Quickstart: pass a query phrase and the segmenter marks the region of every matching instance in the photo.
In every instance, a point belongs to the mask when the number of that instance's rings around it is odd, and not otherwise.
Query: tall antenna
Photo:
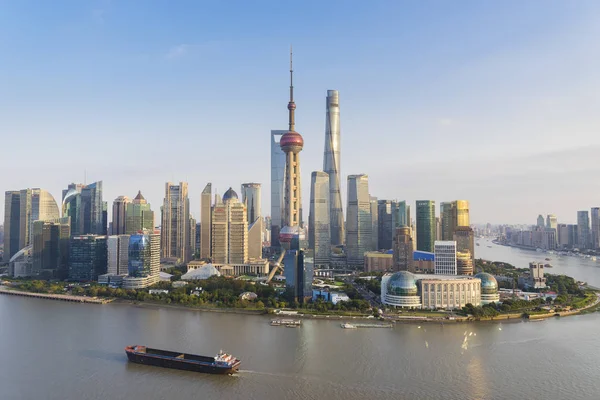
[[[290,100],[288,104],[289,116],[289,131],[295,131],[295,116],[294,112],[296,107],[293,97],[293,56],[292,47],[290,44]]]
[[[84,169],[84,185],[88,184],[87,183],[87,171],[88,170]]]

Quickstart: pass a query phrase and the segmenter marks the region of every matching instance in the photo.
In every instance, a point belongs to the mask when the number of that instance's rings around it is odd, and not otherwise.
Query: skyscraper
[[[589,215],[588,211],[577,211],[577,227],[578,241],[578,245],[580,249],[588,249],[590,246],[590,232]]]
[[[346,224],[347,239],[346,240],[348,266],[359,267],[364,264],[364,253],[370,250],[372,245],[372,234],[371,236],[372,224],[370,200],[368,185],[368,176],[364,174],[359,175],[349,175],[347,184],[348,196],[348,200]]]
[[[200,259],[206,259],[211,257],[212,237],[212,184],[208,183],[203,190],[201,196],[201,235],[200,239],[201,243],[200,248]]]
[[[444,202],[440,204],[441,232],[440,234],[441,240],[449,241],[453,240],[455,230],[460,226],[470,226],[469,211],[469,203],[465,200],[456,200],[451,202]]]
[[[271,227],[271,247],[280,247],[279,238],[279,234],[282,227],[282,217],[284,208],[283,204],[284,200],[284,187],[286,156],[280,145],[280,138],[288,131],[284,130],[271,130]]]
[[[138,193],[131,203],[126,204],[125,229],[125,234],[129,235],[136,234],[140,231],[145,230],[154,231],[154,213],[151,209],[151,205],[148,203],[139,190]]]
[[[435,260],[434,258],[435,274],[448,275],[457,275],[457,265],[456,242],[452,241],[435,241],[434,248]]]
[[[161,257],[175,259],[183,263],[187,263],[190,259],[189,232],[190,234],[189,224],[190,220],[188,190],[188,186],[186,182],[181,182],[177,185],[167,182],[165,186],[165,196],[163,206],[161,210],[162,214],[161,219]]]
[[[158,231],[144,231],[130,236],[128,250],[128,276],[123,279],[123,287],[126,289],[134,289],[147,287],[159,282],[160,278],[160,244],[161,236]]]
[[[74,280],[85,281],[96,281],[99,275],[105,274],[107,270],[107,237],[102,235],[83,235],[81,236],[72,236],[70,243],[69,272],[69,278]]]
[[[331,247],[331,241],[330,236],[331,232],[330,225],[330,218],[329,214],[330,210],[329,201],[330,192],[329,177],[327,173],[319,171],[314,171],[311,175],[310,207],[309,218],[309,248],[314,251],[314,264],[317,266],[328,266],[330,261]]]
[[[370,196],[370,204],[371,226],[371,242],[369,251],[375,251],[379,250],[378,243],[379,245],[378,232],[379,223],[378,218],[378,201],[377,197]]]
[[[337,90],[328,90],[326,100],[326,118],[324,158],[323,171],[329,175],[330,222],[331,236],[331,243],[333,246],[344,244],[345,234],[341,195],[341,175],[340,168],[341,158],[340,131],[340,121],[339,94]]]
[[[591,210],[591,248],[596,249],[600,248],[600,207],[593,207]]]
[[[395,229],[395,234],[393,244],[393,257],[394,271],[412,271],[413,253],[414,248],[412,235],[410,227],[406,226],[401,226]]]
[[[418,200],[416,203],[416,222],[417,250],[421,251],[432,252],[434,251],[434,244],[436,236],[436,225],[435,206],[435,202],[430,200]]]
[[[52,195],[45,190],[37,188],[32,189],[24,189],[20,191],[20,217],[19,221],[20,225],[19,234],[19,250],[31,244],[32,244],[33,222],[39,220],[46,221],[57,220],[60,216],[58,207]]]
[[[540,213],[537,218],[537,227],[542,228],[546,227],[545,226],[544,218]]]
[[[63,190],[63,196],[62,207],[63,217],[70,217],[71,235],[85,235],[92,234],[101,235],[105,234],[107,229],[106,222],[106,204],[102,199],[103,190],[102,187],[102,180],[88,185],[70,183],[67,189]]]
[[[5,194],[4,230],[4,247],[3,260],[6,264],[20,250],[19,246],[20,236],[20,191],[6,191]]]
[[[107,238],[107,252],[108,264],[107,273],[111,275],[128,275],[129,245],[130,235],[122,235],[112,235]]]
[[[458,226],[454,233],[453,239],[457,244],[457,251],[464,253],[469,253],[474,263],[475,254],[474,237],[474,233],[473,229],[469,226]]]
[[[217,202],[213,207],[212,220],[212,260],[215,263],[230,264],[245,264],[248,260],[248,227],[246,206],[239,201],[237,193],[230,187],[223,196],[222,201]]]
[[[50,221],[39,220],[33,222],[32,256],[32,271],[34,275],[38,275],[46,279],[66,279],[67,275],[69,252],[70,229],[67,218]]]
[[[126,196],[119,196],[113,201],[112,212],[112,230],[111,235],[118,235],[125,234],[126,230],[126,216],[127,206],[130,202],[130,199]]]
[[[473,275],[473,265],[474,267],[473,259],[470,252],[460,252],[456,251],[457,275]]]
[[[261,183],[242,183],[242,203],[246,204],[247,214],[247,219],[248,225],[253,223],[261,217]]]

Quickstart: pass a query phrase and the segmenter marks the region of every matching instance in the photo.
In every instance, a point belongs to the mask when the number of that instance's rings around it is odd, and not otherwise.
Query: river
[[[121,399],[136,400],[159,399],[450,399],[596,399],[600,397],[600,313],[534,322],[447,324],[400,324],[391,329],[342,330],[338,321],[305,320],[301,328],[271,327],[266,316],[241,315],[133,306],[125,304],[89,305],[0,295],[0,396],[2,400],[25,399]],[[123,348],[130,344],[140,344],[185,352],[212,355],[222,348],[242,359],[242,371],[235,376],[214,376],[127,363]],[[553,272],[567,274],[600,287],[600,264],[587,260],[536,253],[481,242],[476,257],[509,262],[523,268],[530,261],[552,257]]]
[[[586,282],[595,287],[600,287],[600,261],[595,261],[578,257],[568,256],[560,256],[557,254],[551,254],[499,245],[492,243],[490,239],[478,239],[475,241],[481,245],[475,247],[475,257],[493,261],[502,261],[507,262],[519,268],[528,268],[529,262],[536,261],[552,264],[553,268],[545,270],[547,273],[568,275],[578,280]],[[544,260],[549,257],[551,260]]]

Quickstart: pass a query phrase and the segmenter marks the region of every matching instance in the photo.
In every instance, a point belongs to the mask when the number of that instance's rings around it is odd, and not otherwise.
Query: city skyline
[[[220,195],[230,186],[238,187],[242,182],[262,182],[266,194],[269,180],[268,131],[284,128],[286,122],[279,110],[285,94],[279,90],[284,80],[285,48],[292,42],[295,46],[299,65],[297,101],[303,105],[299,129],[308,141],[303,153],[303,179],[307,183],[311,171],[321,170],[325,135],[323,99],[328,90],[338,90],[343,98],[343,113],[341,114],[343,161],[341,183],[349,174],[369,174],[372,194],[380,199],[413,201],[428,197],[438,203],[454,198],[469,199],[472,223],[527,223],[533,213],[555,214],[560,222],[575,223],[576,211],[598,205],[587,184],[596,175],[595,156],[600,140],[593,135],[597,126],[594,78],[600,60],[582,39],[595,36],[600,5],[551,2],[551,6],[514,3],[507,5],[481,4],[475,7],[439,5],[433,11],[425,2],[417,4],[380,3],[379,8],[358,3],[351,8],[343,7],[344,19],[329,19],[336,4],[319,5],[319,14],[308,5],[303,12],[285,6],[277,12],[292,22],[312,22],[293,34],[266,22],[274,15],[243,4],[233,9],[221,5],[150,6],[138,34],[131,34],[129,24],[136,11],[129,5],[107,3],[100,6],[83,2],[59,15],[45,5],[33,9],[25,1],[6,6],[6,13],[0,16],[0,33],[12,40],[0,44],[6,56],[5,73],[0,79],[6,99],[0,108],[0,131],[8,133],[4,146],[27,149],[30,160],[42,160],[45,154],[62,150],[62,144],[71,143],[77,151],[40,169],[36,162],[21,164],[21,156],[15,152],[5,154],[4,166],[21,165],[14,173],[1,175],[0,191],[27,187],[45,187],[57,200],[65,182],[104,181],[104,201],[141,190],[151,204],[162,204],[162,183],[188,181],[192,214],[198,221],[201,190],[209,180]],[[208,175],[196,166],[191,152],[173,164],[165,160],[140,168],[130,149],[160,161],[163,148],[174,147],[176,141],[186,143],[186,149],[212,147],[203,162],[219,162],[226,156],[239,160],[254,154],[263,155],[240,173],[234,165],[220,163],[221,168]],[[230,89],[247,105],[237,112],[236,120],[229,118]],[[37,26],[48,35],[33,37],[21,34],[21,26]],[[303,209],[308,210],[309,187],[302,187]],[[151,27],[166,24],[175,31],[152,32]],[[263,203],[262,215],[269,215],[268,195]],[[231,134],[240,146],[220,138]],[[515,5],[519,4],[520,19],[514,22]],[[557,180],[565,183],[560,191],[554,190]],[[381,141],[369,139],[384,131]],[[455,137],[451,142],[438,140],[441,137]],[[187,8],[204,7],[199,14]],[[206,24],[197,23],[212,14]],[[347,204],[342,187],[342,205]],[[403,147],[403,158],[396,154]]]

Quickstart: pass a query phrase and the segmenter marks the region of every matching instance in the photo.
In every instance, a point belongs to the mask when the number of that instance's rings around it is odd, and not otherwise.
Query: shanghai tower
[[[324,157],[323,170],[329,175],[330,199],[330,218],[331,240],[331,245],[339,245],[344,244],[345,234],[340,185],[340,123],[339,100],[339,94],[337,90],[328,90],[326,101],[326,116],[325,139]]]

